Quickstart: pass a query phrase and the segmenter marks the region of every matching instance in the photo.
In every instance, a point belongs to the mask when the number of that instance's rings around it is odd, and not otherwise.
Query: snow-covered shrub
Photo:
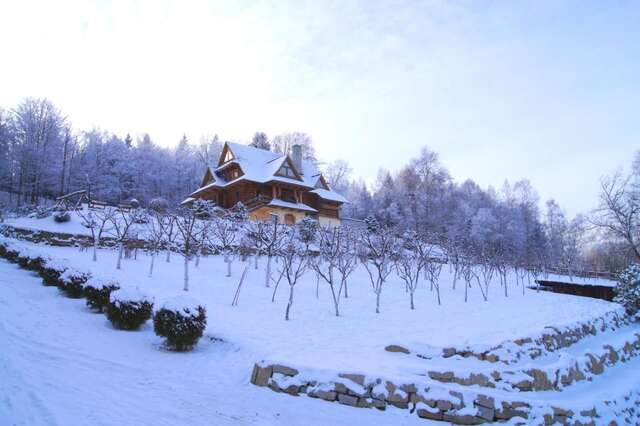
[[[91,276],[89,272],[82,271],[72,268],[68,268],[60,274],[59,281],[59,287],[68,297],[75,298],[81,298],[83,295],[83,291],[84,285]]]
[[[20,250],[16,247],[11,245],[7,245],[4,255],[5,259],[13,263],[17,263],[20,256]]]
[[[53,217],[55,222],[60,223],[70,222],[71,218],[69,212],[65,211],[58,211],[54,213]]]
[[[51,259],[47,259],[39,273],[43,280],[44,285],[49,286],[61,286],[60,275],[67,269],[67,265],[62,262],[55,260]]]
[[[104,312],[109,305],[111,292],[120,289],[119,283],[112,279],[102,279],[93,277],[88,279],[83,288],[83,294],[86,299],[87,306],[94,311],[99,312]]]
[[[149,209],[157,213],[161,214],[166,213],[169,207],[167,200],[161,197],[157,197],[152,199],[149,204]]]
[[[121,288],[110,293],[110,301],[107,308],[107,316],[115,328],[126,330],[136,330],[152,316],[153,300],[136,288]]]
[[[31,250],[22,248],[24,249],[20,249],[18,257],[18,263],[22,268],[38,272],[41,270],[45,262],[45,258],[37,253],[36,253]]]
[[[186,351],[191,349],[201,337],[206,326],[206,311],[204,307],[196,301],[186,297],[179,296],[164,303],[160,309],[154,314],[154,329],[156,334],[166,339],[165,343],[168,348],[178,351]]]
[[[138,209],[140,207],[140,203],[138,199],[133,198],[129,201],[129,205],[134,209]]]
[[[620,274],[618,283],[614,290],[616,294],[614,298],[615,302],[622,304],[630,315],[636,315],[640,310],[640,264],[633,264]]]
[[[133,210],[130,213],[132,221],[137,224],[147,224],[149,221],[149,216],[147,212],[143,209],[138,208]]]

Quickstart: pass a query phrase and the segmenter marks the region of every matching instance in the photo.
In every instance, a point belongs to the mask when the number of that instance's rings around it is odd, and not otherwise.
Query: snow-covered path
[[[64,298],[56,288],[44,287],[37,276],[0,259],[0,425],[214,425],[354,425],[363,424],[426,425],[430,423],[403,410],[389,409],[385,412],[347,407],[308,398],[294,398],[249,385],[249,377],[254,360],[253,354],[231,344],[204,338],[192,353],[180,354],[166,352],[159,348],[160,341],[153,333],[149,324],[139,332],[126,332],[113,330],[104,316],[88,312],[83,301]]]

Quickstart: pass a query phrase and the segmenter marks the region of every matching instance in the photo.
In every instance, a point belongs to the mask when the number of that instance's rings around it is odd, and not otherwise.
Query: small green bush
[[[110,301],[107,308],[107,317],[111,322],[115,328],[125,330],[136,330],[149,319],[151,318],[153,309],[153,302],[145,295],[136,289],[128,288],[123,288],[110,293]]]
[[[59,275],[59,287],[69,298],[81,298],[83,295],[84,285],[90,277],[90,273],[76,270],[77,269],[69,268]]]
[[[207,324],[206,313],[205,308],[197,303],[183,298],[171,300],[155,313],[153,321],[155,334],[165,338],[165,344],[167,348],[177,351],[186,351],[192,349],[202,336]]]
[[[109,304],[111,291],[119,290],[120,286],[116,281],[91,278],[84,284],[83,294],[86,299],[86,303],[89,308],[95,312],[105,312]]]
[[[69,222],[71,219],[69,212],[65,211],[59,211],[53,214],[54,222],[61,223]]]
[[[62,284],[60,277],[63,272],[67,269],[67,266],[59,262],[52,260],[47,260],[40,271],[40,275],[43,280],[43,284],[46,286],[61,286]]]

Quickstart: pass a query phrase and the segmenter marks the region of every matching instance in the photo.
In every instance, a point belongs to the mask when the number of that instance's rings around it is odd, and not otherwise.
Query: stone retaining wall
[[[516,370],[498,370],[482,373],[472,373],[465,377],[457,375],[452,371],[428,371],[429,378],[444,383],[455,383],[466,386],[476,385],[491,388],[516,389],[522,392],[532,391],[559,390],[579,381],[588,380],[593,376],[602,374],[607,367],[613,366],[620,362],[625,362],[640,354],[640,334],[636,333],[634,338],[615,348],[611,345],[605,345],[599,352],[589,352],[567,365],[560,367],[556,366]]]
[[[596,410],[585,410],[579,413],[553,406],[539,407],[534,411],[529,403],[519,400],[497,400],[491,396],[473,391],[460,392],[429,383],[400,383],[379,378],[372,379],[361,374],[339,374],[332,379],[319,380],[313,379],[313,374],[280,364],[262,361],[254,365],[251,377],[252,384],[294,396],[304,395],[353,407],[384,410],[389,406],[408,410],[421,418],[451,422],[455,424],[470,425],[511,420],[517,423],[520,419],[523,424],[551,424],[557,422],[564,424],[596,424]],[[319,372],[318,377],[327,376]],[[573,417],[580,418],[574,421]]]
[[[561,330],[551,326],[545,327],[548,331],[543,332],[536,336],[527,337],[501,343],[494,347],[480,346],[451,347],[443,348],[440,356],[444,358],[459,356],[466,358],[472,357],[479,360],[493,363],[500,362],[507,364],[516,363],[523,358],[535,359],[546,352],[552,352],[571,346],[586,337],[610,330],[615,330],[630,323],[630,318],[621,312],[613,311],[600,317],[565,328]],[[393,352],[411,353],[410,349],[397,345],[389,345],[386,350]],[[427,359],[433,358],[432,356],[416,353],[419,357]]]

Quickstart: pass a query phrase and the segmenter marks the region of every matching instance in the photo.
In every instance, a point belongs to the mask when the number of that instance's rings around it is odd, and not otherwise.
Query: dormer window
[[[282,176],[293,178],[297,178],[293,170],[289,165],[288,163],[284,163],[279,172]]]
[[[225,155],[224,159],[224,163],[228,162],[234,159],[233,153],[228,149]]]

